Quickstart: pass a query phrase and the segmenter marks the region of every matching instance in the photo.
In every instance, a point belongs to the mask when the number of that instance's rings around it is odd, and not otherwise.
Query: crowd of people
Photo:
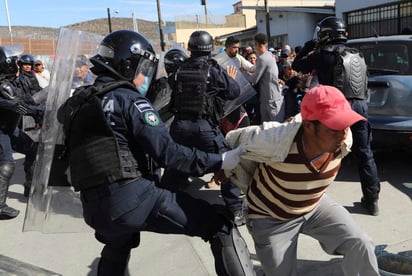
[[[247,247],[237,228],[245,224],[253,239],[257,255],[265,275],[296,275],[297,240],[300,233],[311,236],[319,241],[326,252],[343,256],[342,269],[345,275],[379,275],[373,241],[356,223],[345,208],[326,195],[325,190],[334,181],[343,158],[352,151],[358,161],[362,192],[361,205],[373,216],[379,215],[378,203],[380,184],[370,144],[371,134],[367,119],[366,86],[355,87],[362,92],[352,94],[337,86],[332,71],[338,64],[335,48],[345,46],[346,39],[344,22],[334,17],[327,17],[318,24],[317,38],[294,48],[288,45],[272,48],[266,35],[260,32],[254,36],[254,45],[242,46],[237,37],[228,37],[223,51],[213,57],[214,43],[212,36],[206,31],[193,31],[188,42],[189,56],[183,48],[173,48],[165,54],[164,65],[167,75],[155,80],[158,58],[150,42],[137,32],[123,30],[110,33],[100,43],[98,53],[92,57],[78,56],[72,87],[74,94],[58,109],[58,120],[63,125],[72,185],[80,194],[86,223],[95,230],[95,238],[104,245],[98,265],[98,275],[124,275],[132,249],[139,246],[141,231],[197,236],[210,243],[217,275],[255,275]],[[41,61],[28,54],[12,52],[4,45],[0,49],[0,219],[9,219],[17,216],[20,212],[6,204],[8,187],[15,168],[12,152],[22,152],[25,156],[24,168],[26,175],[24,195],[29,196],[38,142],[27,135],[20,119],[29,116],[34,120],[34,128],[41,128],[45,104],[34,100],[33,95],[47,88],[51,76]],[[215,206],[204,200],[191,197],[185,190],[191,177],[201,176],[213,172],[213,183],[220,186],[224,205]],[[226,103],[240,98],[245,90],[244,80],[255,94],[228,112],[224,112]],[[92,84],[93,89],[82,89],[87,84]],[[367,79],[365,70],[359,77]]]

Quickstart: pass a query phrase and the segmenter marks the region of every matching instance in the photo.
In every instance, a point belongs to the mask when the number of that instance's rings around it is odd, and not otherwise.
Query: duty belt
[[[111,191],[110,186],[115,185],[123,186],[135,181],[141,178],[142,177],[137,177],[139,178],[131,179],[127,179],[120,181],[115,182],[108,185],[104,185],[84,190],[81,190],[81,195],[85,202],[88,202],[98,200],[103,198],[108,197],[111,195]]]
[[[206,119],[206,120],[210,118],[211,117],[205,114],[201,115],[203,114],[186,113],[176,113],[175,115],[175,119],[180,120],[193,120]]]

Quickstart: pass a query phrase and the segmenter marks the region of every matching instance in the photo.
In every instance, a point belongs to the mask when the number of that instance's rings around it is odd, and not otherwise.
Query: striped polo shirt
[[[327,160],[318,171],[307,159],[302,149],[301,136],[301,132],[298,133],[289,153],[284,162],[259,163],[258,167],[255,172],[250,186],[247,192],[247,197],[249,208],[249,218],[258,218],[273,217],[282,220],[288,220],[296,218],[306,214],[313,210],[317,205],[326,188],[332,183],[336,176],[340,167],[342,156],[340,152],[334,154],[330,154]]]

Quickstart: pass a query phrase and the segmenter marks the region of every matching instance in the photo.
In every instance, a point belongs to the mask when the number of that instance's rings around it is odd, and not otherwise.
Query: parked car
[[[401,35],[397,36],[387,36],[348,40],[348,45],[359,49],[363,52],[368,68],[369,75],[368,86],[368,94],[369,120],[371,124],[373,137],[372,146],[374,149],[395,150],[412,150],[412,35]]]

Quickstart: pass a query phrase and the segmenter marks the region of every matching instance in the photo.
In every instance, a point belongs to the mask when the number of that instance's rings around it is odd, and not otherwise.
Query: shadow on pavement
[[[402,152],[388,152],[378,151],[374,155],[378,170],[379,177],[381,182],[387,182],[400,191],[412,199],[412,174],[410,153]],[[357,160],[351,154],[343,159],[342,166],[336,180],[337,181],[360,182],[357,166]],[[358,208],[355,206],[352,208],[356,211]]]

